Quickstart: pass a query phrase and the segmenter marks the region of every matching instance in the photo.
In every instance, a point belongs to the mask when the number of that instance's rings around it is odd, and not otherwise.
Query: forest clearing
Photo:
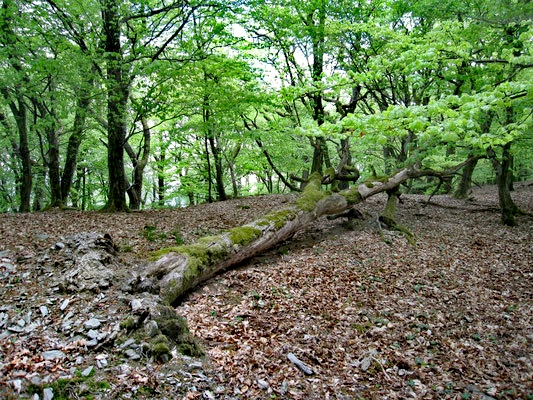
[[[231,200],[181,209],[112,214],[72,211],[1,215],[1,305],[0,314],[1,392],[5,398],[31,398],[32,390],[43,398],[44,388],[52,388],[56,398],[233,399],[375,399],[416,398],[531,399],[533,339],[531,331],[533,260],[531,215],[521,216],[517,227],[501,226],[495,186],[475,188],[469,200],[457,200],[447,196],[435,196],[405,195],[398,207],[398,220],[416,236],[415,246],[400,234],[379,226],[376,217],[386,203],[386,195],[376,196],[357,206],[363,219],[323,218],[278,247],[212,279],[189,294],[176,308],[207,354],[199,359],[177,355],[166,363],[143,357],[140,343],[125,344],[122,338],[97,348],[88,346],[86,321],[100,320],[101,342],[131,311],[131,295],[121,292],[119,282],[97,293],[85,291],[72,293],[59,290],[61,267],[42,255],[69,236],[84,231],[109,232],[117,246],[123,278],[137,269],[152,251],[240,225],[294,200],[293,195],[271,195]],[[514,201],[527,213],[533,212],[533,184],[525,182],[515,184]],[[308,376],[286,357],[291,352],[314,373]],[[47,359],[42,352],[59,349],[63,355]]]

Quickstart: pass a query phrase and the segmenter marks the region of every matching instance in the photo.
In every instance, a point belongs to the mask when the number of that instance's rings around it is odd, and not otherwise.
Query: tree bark
[[[129,85],[124,73],[125,66],[121,51],[120,35],[121,31],[120,27],[121,23],[120,17],[119,4],[118,0],[103,0],[103,28],[105,35],[105,50],[107,57],[107,111],[108,161],[109,193],[108,202],[105,208],[108,211],[129,211],[126,202],[126,178],[124,166],[124,148],[126,141],[126,107],[129,95]]]
[[[130,144],[126,142],[125,147],[126,151],[132,162],[134,168],[133,173],[133,181],[127,190],[129,201],[129,207],[133,210],[140,210],[142,199],[142,191],[144,170],[148,162],[150,153],[151,133],[146,118],[142,117],[141,120],[143,131],[143,145],[141,150],[141,158],[136,154]]]
[[[502,153],[501,160],[498,159],[492,147],[487,150],[490,160],[491,159],[496,175],[496,182],[498,189],[499,201],[502,223],[508,226],[516,226],[515,216],[520,212],[518,208],[512,199],[510,192],[510,184],[512,180],[512,171],[511,167],[512,159],[511,149],[512,141],[502,146]]]
[[[91,100],[90,93],[90,89],[94,83],[91,77],[86,86],[83,85],[78,89],[80,93],[77,102],[77,106],[72,129],[72,133],[69,137],[65,162],[61,179],[61,197],[65,205],[66,204],[71,190],[74,174],[76,170],[79,150],[82,140],[85,127],[85,123],[89,105]]]
[[[478,163],[478,159],[474,159],[469,163],[467,164],[463,170],[459,184],[457,189],[453,196],[456,198],[463,199],[468,197],[468,192],[471,188],[472,180],[473,173]]]

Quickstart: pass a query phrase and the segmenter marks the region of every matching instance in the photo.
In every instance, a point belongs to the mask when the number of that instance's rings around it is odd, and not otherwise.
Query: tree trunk
[[[165,178],[164,167],[166,158],[165,147],[161,146],[159,155],[155,155],[156,162],[157,184],[157,199],[159,207],[163,207],[165,202]]]
[[[463,170],[459,184],[457,189],[453,196],[456,198],[463,199],[468,197],[468,192],[471,188],[472,180],[473,173],[478,162],[478,159],[474,159],[467,164]]]
[[[129,94],[129,84],[124,75],[125,67],[121,52],[120,36],[121,32],[120,21],[119,0],[103,0],[103,28],[105,35],[105,48],[107,59],[107,111],[108,163],[109,191],[108,202],[105,208],[108,211],[128,211],[125,192],[126,178],[124,166],[124,148],[126,141],[126,107]]]
[[[464,163],[444,172],[403,169],[384,182],[373,182],[332,194],[321,191],[322,176],[317,173],[312,174],[301,196],[292,204],[282,209],[270,213],[250,223],[230,230],[217,236],[204,237],[194,244],[164,250],[161,257],[146,268],[145,275],[140,278],[136,289],[140,291],[156,291],[169,303],[174,303],[189,290],[223,270],[261,253],[281,242],[290,238],[297,232],[321,216],[340,213],[369,197],[385,191],[394,191],[402,183],[408,179],[428,175],[443,177],[453,174],[466,164]]]
[[[502,153],[501,160],[498,159],[493,149],[489,148],[487,151],[492,162],[496,175],[496,183],[498,188],[499,202],[501,212],[502,224],[509,226],[516,226],[516,222],[515,217],[520,211],[513,201],[510,192],[510,183],[512,179],[512,173],[511,164],[512,160],[511,149],[512,141],[502,146]]]
[[[66,205],[72,185],[73,179],[77,166],[77,162],[79,150],[82,140],[88,108],[91,100],[90,95],[90,90],[82,85],[79,89],[80,93],[77,102],[77,106],[72,129],[72,133],[69,137],[67,148],[66,158],[61,179],[61,198]],[[88,87],[92,86],[93,82],[89,79]]]
[[[27,109],[21,94],[17,94],[18,108],[14,101],[10,102],[10,107],[15,119],[19,135],[18,153],[20,158],[22,169],[22,174],[19,188],[20,200],[19,212],[29,212],[31,209],[30,205],[31,201],[32,182],[33,180],[32,176],[31,159],[29,145],[27,121]]]
[[[142,202],[142,190],[144,170],[148,162],[150,151],[151,133],[146,118],[142,117],[141,121],[143,129],[143,139],[142,154],[140,159],[134,151],[129,143],[126,142],[125,147],[126,151],[132,162],[134,168],[133,173],[133,182],[127,190],[130,202],[129,205],[130,209],[135,210],[139,210]]]
[[[225,191],[224,182],[224,176],[222,162],[222,158],[220,155],[220,150],[218,146],[214,137],[213,131],[209,136],[209,142],[214,161],[215,167],[215,178],[218,200],[223,201],[227,200],[227,196]]]

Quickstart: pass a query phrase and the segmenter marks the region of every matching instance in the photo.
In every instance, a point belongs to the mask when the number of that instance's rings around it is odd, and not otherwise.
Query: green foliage
[[[352,3],[341,0],[322,2],[248,0],[232,7],[219,7],[214,4],[183,5],[185,13],[179,7],[141,18],[135,15],[139,10],[161,8],[161,1],[119,3],[119,23],[121,71],[131,96],[119,110],[133,154],[140,154],[146,139],[140,119],[145,118],[150,126],[150,155],[142,178],[144,207],[184,206],[216,198],[216,180],[221,180],[222,188],[236,196],[287,190],[281,178],[309,171],[319,139],[325,139],[325,149],[334,170],[341,159],[341,140],[350,138],[351,160],[366,177],[376,173],[385,174],[404,166],[443,168],[464,160],[469,154],[482,155],[511,143],[516,179],[531,179],[533,35],[531,3],[525,0],[499,0],[495,2],[444,0]],[[68,141],[78,125],[82,127],[74,177],[67,204],[87,210],[98,209],[108,202],[112,185],[108,176],[109,116],[107,90],[113,83],[105,72],[108,64],[102,17],[106,2],[39,2],[7,1],[0,20],[0,88],[0,167],[0,212],[16,211],[21,201],[23,168],[21,152],[21,125],[16,110],[25,110],[34,201],[51,195],[53,171],[63,172],[66,157],[73,152]],[[479,183],[492,181],[491,165],[480,163],[473,176]],[[123,164],[130,184],[138,164],[133,158]],[[157,232],[144,231],[148,240],[158,240]],[[57,147],[59,166],[50,163]],[[90,99],[84,106],[82,93]]]

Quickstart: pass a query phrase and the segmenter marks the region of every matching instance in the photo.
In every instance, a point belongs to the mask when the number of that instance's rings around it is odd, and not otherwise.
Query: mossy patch
[[[276,230],[282,228],[287,222],[292,220],[296,217],[296,213],[292,210],[288,209],[276,211],[270,213],[263,217],[264,218],[257,223],[258,226],[269,226],[272,224]]]
[[[311,176],[302,194],[296,201],[296,205],[303,211],[312,211],[316,207],[316,203],[328,195],[320,190],[321,182],[321,177],[319,173],[315,173],[311,175]]]
[[[347,203],[351,205],[360,203],[362,201],[362,197],[357,188],[352,188],[352,189],[345,191],[340,192],[341,195],[345,197]]]
[[[250,226],[244,226],[240,227],[233,228],[229,230],[229,237],[232,243],[243,246],[250,243],[261,235],[261,230]]]

